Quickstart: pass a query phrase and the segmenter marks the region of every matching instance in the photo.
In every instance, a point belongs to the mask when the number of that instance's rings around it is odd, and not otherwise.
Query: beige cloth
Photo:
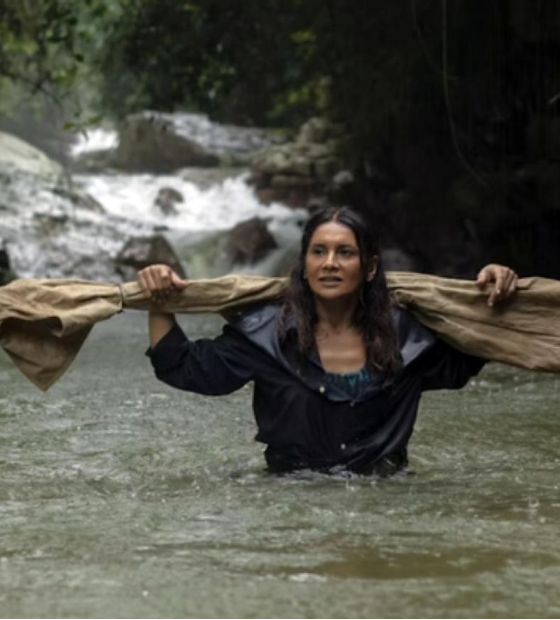
[[[218,312],[230,314],[254,304],[281,299],[287,281],[282,278],[231,275],[213,279],[192,281],[186,289],[174,293],[164,305],[153,306],[135,282],[120,285],[71,280],[21,279],[0,288],[0,343],[24,375],[40,388],[46,390],[65,372],[79,351],[93,324],[109,318],[124,309],[146,310],[152,307],[169,312]],[[487,307],[487,295],[481,292],[472,281],[448,279],[423,274],[394,272],[388,274],[388,286],[396,302],[406,307],[424,324],[445,340],[460,350],[492,360],[534,370],[560,371],[560,281],[538,278],[520,279],[514,298],[492,308]]]

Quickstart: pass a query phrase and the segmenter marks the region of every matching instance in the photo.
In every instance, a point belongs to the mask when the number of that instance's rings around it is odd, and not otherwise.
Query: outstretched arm
[[[214,340],[206,339],[191,341],[184,334],[177,323],[173,314],[161,312],[149,310],[149,333],[150,345],[149,354],[157,377],[166,383],[177,388],[204,394],[213,395],[227,394],[241,387],[253,377],[254,353],[243,339],[226,326],[223,334]],[[137,280],[144,292],[156,304],[165,302],[173,292],[187,287],[189,282],[181,279],[168,265],[158,264],[147,267],[138,273]]]
[[[146,295],[156,303],[161,303],[165,301],[174,290],[180,290],[188,287],[188,281],[181,279],[169,266],[162,264],[156,264],[148,267],[137,273],[137,280]],[[175,318],[173,314],[163,313],[156,310],[150,310],[148,319],[149,323],[149,334],[150,346],[153,347],[172,329],[175,324]]]

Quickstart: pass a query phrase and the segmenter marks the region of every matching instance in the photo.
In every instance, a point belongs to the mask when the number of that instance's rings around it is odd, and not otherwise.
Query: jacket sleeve
[[[206,395],[222,395],[230,393],[240,388],[254,377],[254,355],[251,355],[251,344],[229,327],[225,326],[222,335],[214,339],[201,339],[194,341],[189,340],[179,326],[177,324],[152,348],[147,351],[157,378],[173,387]]]
[[[449,389],[458,389],[464,387],[470,378],[478,374],[485,364],[487,360],[460,352],[444,342],[438,339],[426,354],[423,361],[422,382],[422,390]]]

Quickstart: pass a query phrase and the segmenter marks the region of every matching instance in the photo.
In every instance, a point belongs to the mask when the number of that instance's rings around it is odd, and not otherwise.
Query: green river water
[[[144,352],[146,345],[145,317],[130,312],[96,327],[71,370],[45,395],[24,380],[4,354],[0,361],[0,615],[7,617],[400,618],[552,618],[560,616],[560,378],[491,365],[463,391],[426,394],[409,452],[416,475],[388,480],[303,475],[277,478],[263,472],[262,448],[254,442],[250,386],[228,397],[210,398],[178,392],[156,381]],[[192,317],[181,320],[191,336],[216,334],[220,324],[216,317]]]

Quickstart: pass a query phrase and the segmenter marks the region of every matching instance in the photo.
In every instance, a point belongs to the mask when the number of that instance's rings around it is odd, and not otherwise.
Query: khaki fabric
[[[218,312],[228,316],[254,304],[281,299],[286,285],[286,279],[255,276],[228,275],[220,278],[192,281],[186,289],[174,293],[164,305],[155,305],[146,298],[136,282],[119,285],[74,280],[20,279],[0,288],[0,343],[26,377],[45,391],[66,371],[79,351],[93,325],[126,309],[147,310],[151,308],[175,313]],[[520,279],[515,297],[492,308],[487,307],[487,295],[479,290],[472,281],[448,279],[422,274],[394,272],[388,274],[388,285],[396,303],[409,309],[420,321],[457,349],[492,360],[534,370],[560,371],[560,282],[539,278]]]

